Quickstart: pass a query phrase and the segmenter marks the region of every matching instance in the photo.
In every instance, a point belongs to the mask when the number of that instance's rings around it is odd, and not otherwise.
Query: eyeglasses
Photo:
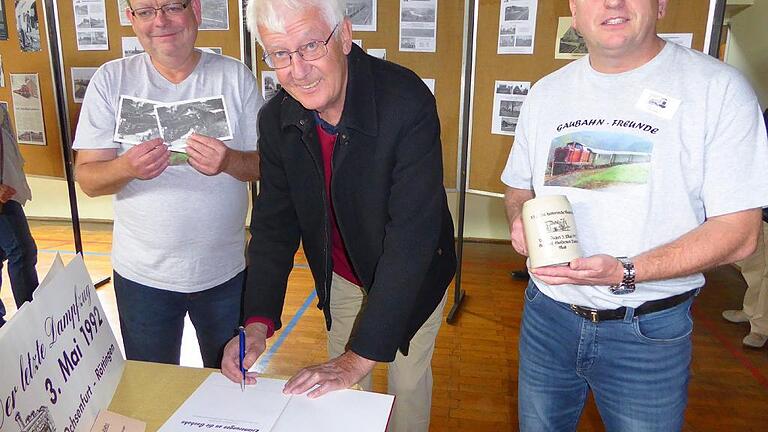
[[[154,19],[157,15],[158,11],[161,11],[166,15],[170,16],[179,15],[186,9],[189,3],[189,0],[182,3],[171,3],[165,4],[157,8],[149,7],[144,7],[136,9],[131,8],[131,14],[135,17],[142,21],[149,21]]]
[[[297,54],[305,61],[313,61],[324,57],[328,52],[327,45],[340,24],[337,23],[325,41],[313,40],[301,46],[296,50],[292,51],[282,50],[273,52],[262,57],[262,59],[271,69],[282,69],[291,65],[292,61],[292,55]]]

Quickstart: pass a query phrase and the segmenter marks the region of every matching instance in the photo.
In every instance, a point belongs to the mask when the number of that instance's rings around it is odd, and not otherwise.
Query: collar
[[[338,135],[339,129],[335,126],[334,126],[322,119],[316,111],[312,111],[312,114],[315,121],[315,124],[320,126],[323,130],[329,134],[334,135]]]
[[[352,50],[347,57],[348,69],[348,76],[345,103],[340,122],[334,129],[353,129],[370,136],[376,136],[378,132],[378,125],[373,74],[371,69],[373,60],[378,61],[364,52],[356,44],[352,44]],[[296,126],[303,130],[315,124],[314,120],[315,112],[305,108],[295,99],[286,92],[282,92],[283,96],[281,103],[281,127]]]

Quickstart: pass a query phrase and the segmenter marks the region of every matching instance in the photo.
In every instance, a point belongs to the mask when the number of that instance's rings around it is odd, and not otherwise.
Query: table
[[[159,430],[162,425],[183,403],[212,372],[218,372],[218,369],[184,367],[173,365],[127,360],[125,366],[124,372],[108,409],[117,413],[146,422],[148,432]]]

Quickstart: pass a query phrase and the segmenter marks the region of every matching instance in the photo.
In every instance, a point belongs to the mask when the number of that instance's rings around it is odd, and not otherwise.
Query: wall
[[[753,5],[733,16],[730,21],[730,40],[726,52],[725,60],[746,74],[754,87],[761,105],[765,109],[768,105],[768,24],[768,0],[755,0]]]

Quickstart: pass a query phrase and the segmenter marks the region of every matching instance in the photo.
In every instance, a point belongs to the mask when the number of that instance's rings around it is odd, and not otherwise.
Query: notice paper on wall
[[[104,0],[73,0],[74,16],[74,21],[76,32],[77,46],[79,51],[108,50],[108,33],[106,21],[105,8]]]
[[[0,431],[65,431],[76,432],[89,431],[99,411],[108,406],[120,380],[124,366],[124,360],[81,256],[77,255],[65,268],[58,254],[49,272],[34,293],[32,302],[26,302],[0,330],[0,395],[4,409],[0,411]]]
[[[38,74],[10,74],[10,81],[12,93],[12,98],[18,143],[25,144],[46,145],[42,107],[40,96]]]
[[[500,7],[499,33],[497,54],[532,54],[534,49],[534,44],[536,29],[536,21],[538,0],[502,0]]]
[[[437,0],[419,0],[415,1],[405,0],[400,0],[400,14],[399,43],[400,51],[413,52],[436,52],[437,8],[438,7]]]
[[[502,135],[515,135],[522,105],[530,89],[531,82],[505,81],[495,81],[494,87],[493,108],[492,133]]]
[[[282,392],[286,380],[259,378],[256,384],[247,386],[243,393],[239,384],[231,381],[219,373],[212,373],[169,419],[158,432],[179,432],[217,430],[231,430],[243,432],[289,432],[302,431],[325,432],[351,431],[360,432],[385,432],[395,396],[349,389],[332,392],[315,399],[310,399],[303,395],[287,395]]]

